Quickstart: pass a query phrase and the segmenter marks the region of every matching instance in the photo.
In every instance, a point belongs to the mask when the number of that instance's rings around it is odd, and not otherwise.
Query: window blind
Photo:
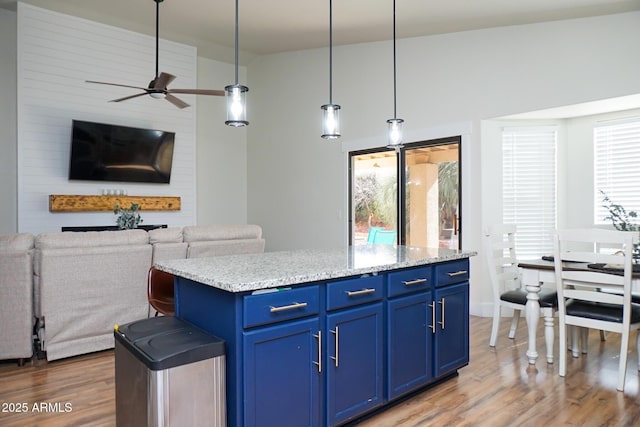
[[[531,259],[538,258],[542,255],[553,253],[553,234],[556,228],[556,150],[557,128],[544,126],[531,128],[519,127],[502,128],[503,198],[503,222],[516,224],[517,230],[515,238],[516,244],[516,254],[519,259]]]
[[[603,196],[601,191],[605,192],[612,202],[623,206],[627,212],[632,211],[640,212],[640,117],[630,118],[630,119],[600,122],[594,128],[594,224],[611,224],[603,219],[608,215],[607,209],[603,207]]]

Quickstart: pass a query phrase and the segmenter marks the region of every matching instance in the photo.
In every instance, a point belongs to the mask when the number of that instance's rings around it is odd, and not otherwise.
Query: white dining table
[[[527,292],[527,302],[525,306],[525,316],[527,324],[528,334],[528,344],[526,355],[530,364],[535,364],[539,355],[536,348],[536,333],[540,314],[539,293],[542,286],[551,286],[555,287],[555,273],[553,261],[540,260],[534,260],[522,261],[517,264],[521,268],[522,274],[522,283]],[[547,343],[547,363],[553,363],[554,322],[552,317],[545,317],[545,340]],[[634,277],[632,281],[632,291],[640,291],[640,274],[634,273]],[[565,263],[570,268],[588,268],[582,263]]]

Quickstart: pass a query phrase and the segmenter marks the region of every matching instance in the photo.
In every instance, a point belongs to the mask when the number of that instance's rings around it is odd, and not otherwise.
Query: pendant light
[[[387,148],[392,148],[398,151],[403,147],[403,126],[404,120],[397,118],[396,109],[396,1],[393,0],[393,90],[394,118],[387,120],[388,128],[388,143]]]
[[[246,102],[248,87],[238,84],[238,58],[239,54],[238,31],[238,17],[239,13],[238,0],[236,0],[235,5],[235,83],[225,87],[227,112],[227,119],[224,124],[236,127],[240,127],[248,125],[246,108],[247,104]]]
[[[340,105],[334,104],[332,102],[332,0],[329,0],[329,103],[321,106],[322,112],[322,133],[321,137],[325,139],[336,139],[340,137],[340,123],[339,119]]]

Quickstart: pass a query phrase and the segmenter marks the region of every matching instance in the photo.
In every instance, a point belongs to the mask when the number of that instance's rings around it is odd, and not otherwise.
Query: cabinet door
[[[244,347],[244,425],[249,426],[320,426],[320,395],[319,348],[318,336],[319,328],[318,317],[306,320],[287,322],[243,333]]]
[[[438,377],[452,372],[469,363],[469,284],[466,282],[437,289],[435,291],[436,321],[435,362],[435,376]]]
[[[387,336],[388,362],[387,398],[391,400],[424,385],[433,379],[433,367],[432,349],[433,335],[431,327],[433,320],[432,292],[423,292],[418,294],[393,299],[388,302]]]
[[[326,373],[327,425],[333,426],[355,417],[384,403],[383,390],[383,316],[382,303],[376,303],[335,312],[327,315],[326,341],[327,341]]]

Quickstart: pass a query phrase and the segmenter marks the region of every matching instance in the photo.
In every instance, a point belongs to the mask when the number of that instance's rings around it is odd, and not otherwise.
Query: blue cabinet
[[[388,274],[387,329],[387,398],[392,400],[426,385],[455,371],[469,362],[469,303],[468,276],[468,262],[464,260],[439,264],[434,267],[421,267]]]
[[[243,386],[244,402],[244,426],[319,426],[320,414],[320,370],[317,364],[320,345],[318,341],[319,319],[315,317],[306,320],[287,322],[273,326],[245,332],[243,341],[244,353],[243,361],[245,378]]]
[[[469,362],[469,286],[468,281],[458,284],[436,289],[435,293],[436,311],[436,323],[434,363],[436,377],[441,377],[455,371]]]
[[[387,397],[391,400],[427,384],[433,379],[432,355],[433,341],[430,327],[432,318],[430,306],[432,302],[431,292],[428,291],[393,299],[388,302],[388,331],[387,335],[388,363]]]
[[[326,372],[326,408],[327,425],[337,425],[384,404],[383,385],[384,381],[383,368],[383,315],[382,302],[343,310],[327,315],[326,328],[327,345]]]

